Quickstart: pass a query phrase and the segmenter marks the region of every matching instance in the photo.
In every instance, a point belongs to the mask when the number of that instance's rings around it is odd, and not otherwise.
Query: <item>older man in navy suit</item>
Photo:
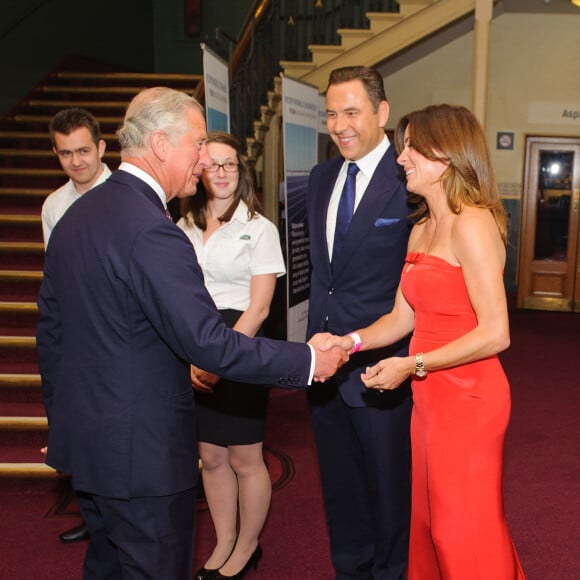
[[[396,162],[396,154],[385,133],[389,110],[382,79],[376,70],[365,67],[345,67],[331,72],[326,95],[327,128],[342,155],[313,168],[309,184],[309,218],[312,272],[309,308],[308,336],[323,331],[341,335],[371,323],[392,309],[405,257],[410,226],[407,193]],[[367,391],[360,378],[366,367],[390,355],[406,353],[407,340],[390,348],[355,354],[359,339],[355,334],[351,359],[334,378],[310,395],[311,415],[318,451],[326,511],[330,532],[332,557],[337,579],[371,579],[392,580],[404,578],[407,560],[410,508],[410,446],[409,437],[411,402],[409,384],[385,393]]]
[[[205,143],[206,129],[202,108],[191,96],[159,86],[139,93],[130,104],[118,134],[122,150],[122,164],[106,183],[86,193],[57,224],[47,248],[44,277],[38,300],[40,314],[37,337],[44,400],[49,423],[47,464],[70,475],[90,538],[84,565],[84,579],[122,579],[191,580],[196,483],[198,471],[194,399],[189,373],[189,363],[230,379],[290,387],[306,386],[313,377],[325,380],[343,360],[337,350],[328,356],[309,345],[248,338],[227,328],[205,289],[202,273],[189,240],[166,216],[167,200],[193,194],[202,170],[210,162]]]

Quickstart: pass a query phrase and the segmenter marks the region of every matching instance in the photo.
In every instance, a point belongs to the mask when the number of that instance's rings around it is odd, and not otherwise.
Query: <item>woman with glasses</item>
[[[236,138],[227,133],[215,131],[208,134],[207,146],[212,165],[204,170],[196,195],[182,200],[182,217],[177,224],[191,240],[204,274],[206,286],[227,324],[251,338],[258,333],[269,312],[277,277],[286,273],[277,227],[260,214],[250,168],[242,156],[240,144]],[[199,368],[191,367],[191,374],[198,410],[198,434],[204,489],[218,541],[212,554],[195,576],[197,580],[213,578],[242,578],[251,567],[255,568],[262,554],[258,539],[270,506],[271,482],[262,454],[269,389],[259,386],[243,386],[220,378]],[[238,508],[240,513],[239,532],[236,536]]]

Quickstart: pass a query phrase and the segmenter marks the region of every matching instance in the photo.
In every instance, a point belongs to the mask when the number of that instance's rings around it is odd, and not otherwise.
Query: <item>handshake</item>
[[[348,361],[355,345],[353,338],[349,335],[337,336],[327,333],[320,333],[313,336],[308,343],[315,349],[316,361],[314,381],[322,382],[334,375],[340,366]],[[415,356],[410,356],[402,357],[389,357],[380,361],[371,367],[366,367],[365,371],[360,376],[362,383],[369,389],[377,390],[382,393],[386,390],[392,390],[398,387],[415,372]]]
[[[347,336],[343,337],[333,335],[329,333],[317,333],[307,343],[313,347],[315,354],[315,362],[314,381],[323,382],[335,374],[339,368],[349,360],[349,356],[353,346],[353,342],[351,338]]]

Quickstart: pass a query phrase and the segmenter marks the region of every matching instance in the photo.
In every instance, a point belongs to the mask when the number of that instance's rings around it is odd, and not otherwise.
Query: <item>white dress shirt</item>
[[[69,181],[49,195],[45,200],[43,204],[41,214],[44,244],[46,249],[53,228],[72,204],[80,198],[83,194],[78,193],[73,182],[70,178]],[[103,170],[93,186],[94,187],[104,182],[111,174],[111,172],[106,164],[102,164]]]

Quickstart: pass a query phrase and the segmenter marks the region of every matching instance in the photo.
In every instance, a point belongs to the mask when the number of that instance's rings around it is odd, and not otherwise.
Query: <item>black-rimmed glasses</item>
[[[205,168],[205,172],[206,171],[210,173],[214,173],[218,172],[221,167],[226,173],[232,173],[238,171],[238,163],[231,161],[227,161],[220,164],[215,162]]]

